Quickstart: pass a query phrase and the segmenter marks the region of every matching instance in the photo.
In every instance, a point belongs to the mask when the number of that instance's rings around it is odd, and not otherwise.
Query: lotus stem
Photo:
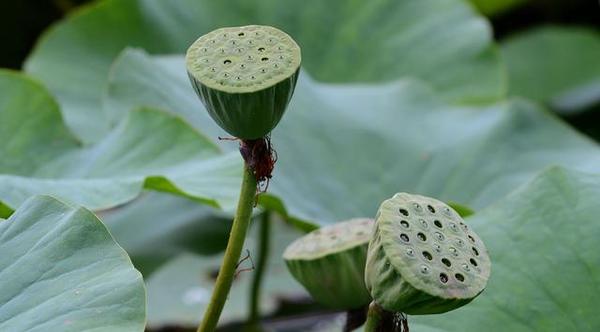
[[[367,314],[367,319],[365,325],[364,332],[374,332],[378,331],[378,327],[383,319],[384,314],[384,310],[378,304],[373,301],[369,306]]]
[[[250,305],[250,313],[248,321],[248,325],[252,328],[253,331],[260,331],[261,329],[259,325],[260,313],[260,302],[262,281],[269,256],[271,235],[271,212],[265,211],[260,219],[259,230],[259,237],[258,260],[256,265],[251,288]]]
[[[236,270],[241,253],[254,206],[257,182],[252,170],[245,163],[242,185],[236,213],[230,234],[222,265],[219,271],[214,289],[209,304],[202,321],[197,330],[199,332],[211,332],[215,330],[234,279]]]

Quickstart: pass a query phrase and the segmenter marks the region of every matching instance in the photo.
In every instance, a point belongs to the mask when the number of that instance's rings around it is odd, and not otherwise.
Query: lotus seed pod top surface
[[[402,277],[415,288],[438,297],[450,299],[470,299],[478,295],[485,287],[490,274],[491,263],[487,250],[482,241],[467,225],[455,211],[443,202],[423,196],[399,193],[382,203],[377,215],[376,221],[383,248],[390,262]]]
[[[186,65],[189,73],[198,81],[211,88],[229,93],[245,93],[258,91],[272,86],[296,73],[299,68],[301,60],[300,48],[292,38],[284,32],[269,26],[249,25],[251,26],[220,28],[200,37],[189,48],[186,55]]]
[[[303,259],[307,260],[319,258],[331,254],[343,251],[358,246],[368,244],[373,230],[374,220],[366,218],[357,218],[320,228],[298,239],[288,246],[283,255],[284,259],[291,260]]]

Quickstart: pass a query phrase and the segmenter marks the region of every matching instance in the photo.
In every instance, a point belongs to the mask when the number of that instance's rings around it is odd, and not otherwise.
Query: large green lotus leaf
[[[596,144],[580,135],[546,112],[523,100],[514,100],[483,108],[453,107],[435,97],[430,90],[417,83],[405,81],[381,85],[342,85],[315,83],[305,71],[300,76],[296,93],[285,116],[273,133],[272,142],[280,155],[268,195],[262,195],[261,203],[301,220],[325,223],[355,217],[372,216],[381,201],[398,191],[418,192],[479,209],[500,198],[530,179],[547,165],[558,164],[588,171],[600,171],[600,150]],[[140,105],[156,105],[181,115],[193,125],[214,137],[224,134],[210,119],[188,84],[182,58],[151,57],[140,51],[132,50],[123,54],[113,68],[106,96],[106,104],[117,114],[125,114],[127,109]],[[144,73],[151,72],[162,80],[146,80]],[[220,145],[235,148],[237,143],[224,141]]]
[[[413,321],[453,331],[598,331],[600,327],[600,318],[597,313],[600,302],[599,292],[600,278],[600,252],[597,248],[597,240],[600,236],[599,218],[600,210],[600,174],[593,175],[552,167],[526,185],[499,202],[466,220],[485,242],[492,259],[492,274],[486,291],[470,304],[458,310],[442,315],[435,316],[413,317]]]
[[[36,194],[51,194],[70,202],[75,202],[93,210],[109,208],[132,200],[145,188],[191,196],[207,204],[218,205],[226,209],[233,208],[240,180],[241,165],[239,156],[222,154],[212,142],[190,127],[181,119],[165,112],[147,108],[139,109],[128,114],[102,141],[91,147],[81,147],[63,124],[57,105],[44,88],[21,74],[4,71],[0,71],[0,156],[0,199],[5,207],[16,208],[29,197]]]
[[[208,302],[214,283],[214,277],[222,261],[222,255],[205,257],[184,253],[164,265],[147,279],[148,297],[148,325],[152,327],[158,327],[166,325],[186,325],[193,326],[198,323]],[[308,295],[289,273],[282,257],[283,252],[288,244],[303,234],[286,224],[276,219],[272,221],[272,232],[270,256],[262,284],[263,289],[260,304],[261,315],[271,314],[276,308],[279,300],[286,297],[308,297]],[[240,272],[235,280],[227,301],[220,322],[223,323],[247,319],[250,300],[249,294],[254,270]],[[257,259],[259,242],[257,225],[253,225],[243,247],[249,251],[252,258]],[[250,259],[240,264],[239,270],[246,269],[252,266]],[[245,249],[241,257],[247,256]]]
[[[83,208],[71,207],[49,196],[37,196],[26,201],[7,221],[0,221],[0,331],[14,332],[69,331],[143,331],[145,324],[145,292],[143,280],[139,272],[135,270],[125,251],[117,245],[104,225],[89,211]]]
[[[277,26],[292,35],[303,48],[303,66],[318,80],[334,82],[351,81],[369,82],[394,80],[400,77],[409,76],[427,81],[448,100],[462,102],[482,102],[499,99],[505,92],[505,74],[492,39],[490,25],[461,0],[376,0],[372,1],[320,0],[296,0],[290,1],[268,0],[253,1],[239,0],[187,0],[169,1],[147,0],[108,0],[87,7],[49,30],[41,40],[26,64],[26,70],[43,81],[58,98],[69,126],[87,143],[100,140],[113,123],[98,110],[101,96],[111,62],[124,47],[141,47],[154,54],[181,53],[199,36],[213,29],[224,26],[251,24],[265,24]]]
[[[184,252],[192,252],[197,254],[210,255],[218,253],[225,248],[231,224],[231,217],[224,216],[222,211],[203,205],[191,200],[183,199],[168,194],[152,192],[145,195],[134,202],[118,209],[114,209],[101,213],[102,219],[118,242],[128,253],[137,269],[147,276],[162,264]]]
[[[554,109],[563,112],[573,112],[584,109],[592,105],[600,103],[600,33],[592,29],[566,27],[546,26],[515,35],[502,43],[502,53],[507,65],[509,73],[509,86],[510,94],[528,97],[547,104]]]

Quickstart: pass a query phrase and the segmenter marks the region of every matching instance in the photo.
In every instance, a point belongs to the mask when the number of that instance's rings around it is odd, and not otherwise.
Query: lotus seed
[[[407,210],[405,209],[400,209],[399,211],[402,215],[407,216],[409,216],[409,214]]]
[[[474,247],[472,247],[472,249],[473,253],[477,256],[479,256],[479,254],[478,250]]]
[[[432,256],[429,252],[425,251],[422,252],[423,257],[427,258],[426,259],[431,261],[433,257]]]
[[[465,281],[464,280],[464,276],[461,274],[457,273],[456,275],[455,273],[455,278],[461,282]]]
[[[435,213],[435,210],[433,206],[429,205],[427,205],[428,210],[432,213]]]
[[[446,274],[442,273],[440,273],[440,281],[443,283],[447,283],[448,281],[448,276]]]
[[[452,266],[451,265],[451,264],[450,260],[446,258],[442,258],[442,263],[448,267]]]
[[[417,234],[417,238],[418,236],[419,240],[424,241],[428,240],[427,239],[425,235],[426,234],[424,234],[420,232]]]
[[[478,265],[476,260],[473,258],[472,259],[471,257],[470,262],[473,266],[477,266]]]
[[[409,223],[407,221],[403,220],[400,221],[402,222],[400,222],[403,227],[408,228],[409,228]]]
[[[444,235],[443,234],[439,232],[435,232],[435,236],[437,240],[442,241],[446,240],[445,239]]]
[[[442,228],[442,223],[438,220],[434,220],[434,225],[438,227],[438,228]]]

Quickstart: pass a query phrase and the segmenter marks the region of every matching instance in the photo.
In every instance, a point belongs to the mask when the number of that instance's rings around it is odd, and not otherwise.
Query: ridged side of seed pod
[[[191,45],[186,54],[186,64],[190,81],[207,110],[216,123],[233,136],[246,140],[258,139],[268,134],[280,121],[293,94],[299,73],[301,58],[300,49],[290,36],[275,28],[267,26],[253,25],[218,29],[202,36]]]
[[[370,302],[371,298],[364,283],[364,271],[366,260],[368,244],[372,230],[373,219],[353,219],[316,230],[293,242],[286,250],[283,256],[289,270],[296,280],[300,282],[316,301],[334,309],[348,310],[362,307]]]
[[[190,79],[197,94],[201,99],[209,114],[218,125],[230,134],[241,139],[257,139],[265,136],[279,123],[293,94],[299,73],[298,69],[293,75],[266,89],[250,93],[230,93],[211,88],[203,84],[190,75]]]
[[[441,201],[422,196],[400,193],[382,203],[377,215],[375,229],[370,243],[367,257],[365,278],[366,286],[377,303],[386,310],[411,314],[432,314],[450,311],[466,304],[471,301],[483,291],[489,278],[491,265],[487,251],[481,239],[469,228],[455,211]]]

